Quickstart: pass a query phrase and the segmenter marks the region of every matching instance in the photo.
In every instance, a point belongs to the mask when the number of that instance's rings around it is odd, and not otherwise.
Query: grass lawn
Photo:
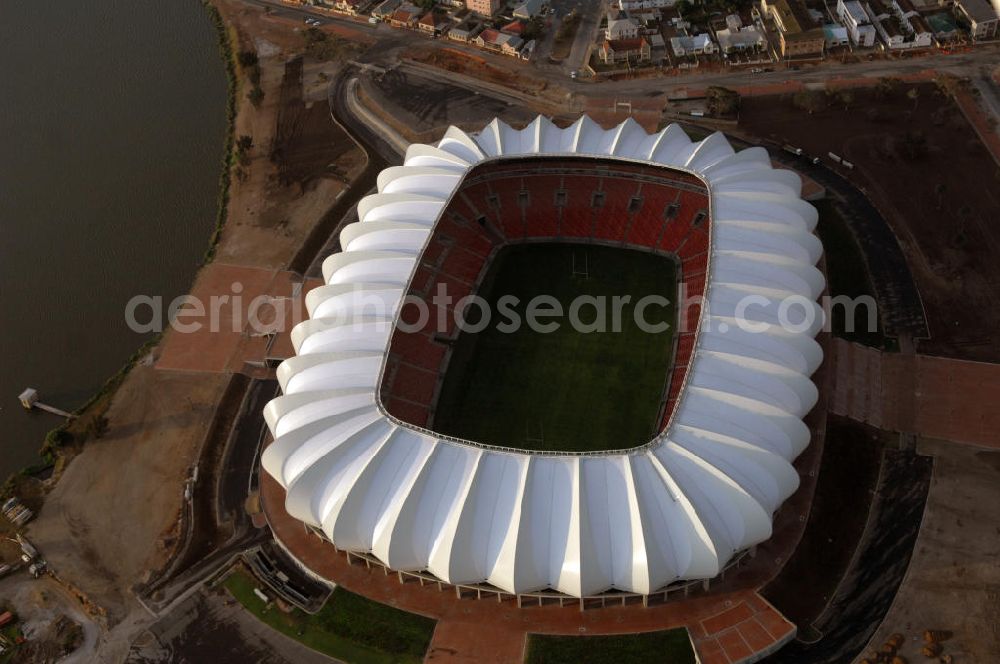
[[[672,358],[676,291],[675,263],[670,259],[640,251],[596,245],[564,244],[526,244],[509,246],[499,253],[479,292],[497,313],[500,296],[514,295],[520,302],[513,308],[524,322],[528,302],[537,295],[550,295],[561,303],[565,316],[539,321],[560,323],[554,332],[535,331],[525,322],[512,332],[499,328],[508,319],[496,314],[485,331],[462,333],[456,343],[435,413],[434,430],[479,442],[531,450],[579,451],[632,448],[648,442],[655,433],[660,404]],[[606,331],[578,331],[570,324],[569,303],[580,294],[606,298]],[[670,324],[667,330],[655,333],[642,330],[635,322],[635,302],[652,293],[671,300],[669,306],[653,304],[644,309],[646,322]],[[612,296],[631,296],[631,301],[621,308],[619,331],[614,330]],[[598,318],[593,304],[581,307],[578,318],[586,325]],[[587,276],[580,276],[585,264]]]
[[[0,634],[6,639],[7,647],[5,652],[0,655],[0,664],[4,664],[15,660],[19,647],[15,642],[21,634],[19,619],[15,616],[14,620],[6,625],[0,630]]]
[[[812,203],[819,210],[818,234],[823,244],[829,282],[829,291],[832,296],[846,295],[852,298],[867,295],[874,297],[874,291],[869,280],[864,257],[847,224],[827,199]],[[854,332],[848,332],[845,312],[842,307],[836,307],[833,311],[831,330],[835,336],[878,348],[893,350],[889,342],[896,342],[885,337],[879,319],[876,331],[868,332],[867,310],[862,306],[855,309]]]
[[[673,629],[638,634],[606,636],[556,636],[528,634],[525,664],[555,664],[585,662],[589,664],[644,664],[648,662],[656,662],[660,664],[694,664],[696,660],[686,629]]]
[[[436,624],[434,620],[372,601],[339,588],[335,590],[323,608],[313,616],[296,609],[287,614],[271,604],[269,609],[252,591],[259,585],[252,576],[243,570],[237,569],[228,576],[223,584],[236,599],[266,624],[311,648],[332,657],[355,664],[422,663]]]

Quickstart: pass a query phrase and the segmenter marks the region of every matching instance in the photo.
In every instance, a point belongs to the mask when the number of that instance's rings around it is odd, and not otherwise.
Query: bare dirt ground
[[[923,644],[922,634],[927,629],[952,632],[953,637],[943,643],[944,653],[953,655],[956,662],[994,662],[1000,652],[1000,630],[996,618],[1000,609],[1000,568],[996,564],[1000,541],[1000,453],[945,442],[920,439],[917,452],[934,456],[933,478],[922,526],[908,572],[893,605],[866,652],[882,644],[893,633],[903,634],[906,641],[899,654],[913,661],[924,660],[919,651]]]
[[[805,531],[800,541],[778,576],[763,589],[762,594],[802,631],[808,629],[829,601],[847,567],[863,530],[878,478],[883,443],[878,431],[842,418],[828,418],[822,464]],[[802,587],[809,587],[811,592],[803,593]],[[845,494],[843,487],[851,487]]]
[[[304,37],[282,21],[269,20],[261,10],[228,0],[218,2],[224,16],[238,26],[240,50],[255,50],[259,58],[264,99],[256,109],[245,97],[250,87],[246,79],[241,86],[235,136],[247,135],[253,137],[245,179],[233,177],[228,217],[216,256],[226,263],[275,268],[286,267],[313,226],[330,207],[347,184],[363,167],[364,155],[343,131],[332,122],[325,96],[327,83],[336,73],[342,62],[303,62],[293,58],[304,46]]]
[[[469,128],[480,128],[497,116],[515,126],[521,126],[531,121],[538,112],[460,87],[417,75],[412,72],[396,69],[382,75],[361,77],[360,94],[365,105],[411,142],[433,141],[440,137],[448,126],[453,125]]]
[[[875,90],[857,90],[847,109],[839,102],[812,114],[793,106],[791,95],[746,99],[741,110],[740,126],[757,136],[801,147],[813,155],[839,154],[857,165],[849,177],[863,188],[894,229],[907,256],[926,308],[932,339],[920,342],[919,350],[924,353],[989,361],[1000,360],[1000,263],[1000,226],[994,222],[1000,215],[1000,170],[955,104],[932,85],[902,86],[894,93],[880,97]]]
[[[176,522],[182,506],[184,481],[212,419],[212,413],[225,385],[226,377],[214,374],[160,371],[150,366],[135,367],[120,388],[109,411],[110,428],[102,438],[90,442],[72,462],[47,498],[38,518],[30,525],[29,535],[61,579],[65,579],[106,610],[108,623],[118,622],[135,605],[129,590],[142,580],[148,569],[161,567],[177,539]]]

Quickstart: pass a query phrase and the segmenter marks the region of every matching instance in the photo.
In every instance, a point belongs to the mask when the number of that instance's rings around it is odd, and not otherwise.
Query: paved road
[[[579,29],[570,58],[560,68],[537,62],[530,68],[533,76],[561,86],[578,95],[612,96],[647,95],[652,91],[670,94],[679,89],[704,87],[708,85],[743,86],[749,81],[747,71],[729,72],[696,72],[670,77],[613,81],[572,81],[568,72],[581,67],[587,43],[593,40],[605,4],[602,0],[556,0],[557,6],[572,7],[577,3],[585,19]],[[804,66],[798,71],[776,67],[774,71],[756,75],[755,82],[764,85],[778,85],[786,82],[819,83],[838,78],[873,78],[914,74],[928,70],[966,76],[977,76],[980,67],[995,65],[1000,57],[1000,45],[979,46],[966,53],[872,61],[852,64],[844,64],[829,60],[818,66]],[[272,14],[302,20],[308,17],[318,18],[324,23],[349,27],[370,34],[379,40],[377,48],[370,49],[358,60],[385,63],[414,45],[466,50],[499,66],[522,72],[524,66],[507,57],[487,54],[480,50],[446,40],[431,40],[415,31],[395,29],[383,24],[373,25],[343,16],[318,13],[268,0],[244,0],[249,4],[271,8]],[[428,73],[447,80],[452,73],[427,66]]]
[[[823,165],[812,165],[805,160],[785,153],[776,146],[770,146],[771,158],[804,174],[826,188],[831,200],[847,224],[862,250],[868,268],[871,285],[874,289],[885,334],[896,337],[904,336],[914,339],[930,337],[929,330],[921,297],[904,254],[894,233],[886,220],[862,192],[854,185],[838,174]]]
[[[568,7],[569,11],[559,13],[560,17],[572,10],[576,11],[583,17],[578,29],[569,56],[562,64],[562,75],[567,78],[572,71],[579,71],[583,69],[586,63],[586,58],[590,45],[594,43],[596,34],[603,14],[607,8],[607,4],[602,0],[562,0],[561,6]]]
[[[868,523],[855,556],[827,609],[814,626],[822,636],[812,644],[794,641],[763,661],[769,664],[840,664],[853,661],[861,652],[888,612],[906,573],[919,532],[931,482],[932,459],[905,452],[887,451],[883,462],[884,466]],[[914,624],[913,629],[923,628]]]
[[[984,105],[993,116],[996,121],[1000,124],[1000,90],[998,90],[998,86],[991,77],[991,66],[985,65],[980,69],[978,76],[972,79],[973,84],[980,93]],[[993,64],[997,64],[995,60]]]
[[[199,591],[184,601],[173,611],[156,622],[133,644],[126,661],[130,663],[196,664],[206,662],[254,664],[330,664],[337,661],[309,648],[260,622],[256,617],[222,592]]]

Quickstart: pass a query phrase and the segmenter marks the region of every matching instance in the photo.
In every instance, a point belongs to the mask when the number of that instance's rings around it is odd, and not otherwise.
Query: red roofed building
[[[440,35],[448,31],[449,25],[446,15],[442,12],[436,12],[432,10],[424,14],[419,20],[417,26],[421,31],[431,35]]]
[[[501,28],[501,32],[520,36],[526,27],[524,21],[515,19]]]
[[[645,62],[650,60],[650,47],[648,41],[642,37],[612,40],[604,40],[600,49],[600,57],[603,63],[608,64],[627,62]]]
[[[400,27],[411,28],[416,27],[420,14],[420,10],[411,5],[403,5],[391,14],[389,18],[390,25],[394,27]]]

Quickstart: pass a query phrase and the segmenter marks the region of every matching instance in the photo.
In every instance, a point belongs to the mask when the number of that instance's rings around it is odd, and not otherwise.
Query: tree
[[[918,160],[926,155],[928,149],[926,136],[921,131],[906,131],[895,140],[896,148],[899,153],[904,159],[912,161]]]
[[[943,205],[943,197],[947,189],[945,183],[939,182],[934,186],[934,191],[936,198],[936,209],[938,210],[942,209]]]
[[[891,77],[883,77],[879,78],[875,88],[876,94],[879,98],[884,98],[892,96],[897,92],[901,84],[899,79]]]
[[[259,61],[257,53],[253,51],[245,50],[238,53],[238,61],[241,67],[246,68],[253,67],[257,65]]]
[[[235,143],[238,162],[241,166],[245,166],[250,162],[249,153],[250,150],[253,146],[253,140],[252,136],[243,134],[239,136]]]
[[[247,96],[249,100],[254,107],[259,107],[263,100],[265,96],[264,91],[259,87],[254,87],[248,94]]]
[[[534,39],[538,39],[543,36],[544,28],[544,23],[541,17],[535,16],[528,21],[521,34],[521,38],[526,42]]]
[[[709,112],[715,116],[727,116],[735,114],[739,108],[740,102],[740,97],[738,93],[728,88],[717,86],[710,86],[706,92],[706,105]]]
[[[102,438],[107,432],[109,428],[109,420],[104,414],[94,414],[87,423],[87,431],[93,438],[98,439]]]
[[[678,0],[675,6],[677,10],[680,17],[683,18],[690,16],[693,10],[693,3],[689,0]]]
[[[253,140],[252,136],[243,134],[239,136],[236,142],[238,152],[245,153],[250,150],[253,146]]]
[[[303,33],[306,42],[305,47],[305,53],[309,56],[316,60],[323,61],[329,61],[335,59],[342,51],[341,43],[335,39],[331,39],[327,33],[320,29],[312,26]]]
[[[796,107],[806,111],[810,115],[820,111],[825,110],[827,103],[827,98],[824,92],[817,90],[802,89],[794,94],[793,103]]]
[[[853,103],[855,97],[853,91],[849,89],[841,89],[837,94],[837,98],[840,104],[844,106],[845,111],[849,110],[850,105]]]
[[[967,87],[968,82],[967,79],[959,79],[953,76],[945,74],[940,74],[935,77],[934,81],[940,93],[948,97],[954,98],[958,92]]]

